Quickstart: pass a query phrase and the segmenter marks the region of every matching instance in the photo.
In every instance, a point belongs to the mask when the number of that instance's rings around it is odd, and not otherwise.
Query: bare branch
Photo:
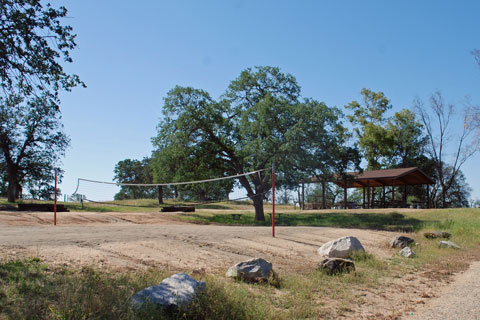
[[[435,116],[436,130],[435,130],[427,111],[421,100],[417,98],[414,102],[415,109],[419,115],[427,133],[428,141],[428,151],[435,163],[435,170],[438,176],[438,180],[439,188],[432,190],[435,198],[442,197],[443,205],[446,206],[445,199],[446,195],[449,190],[456,182],[463,164],[478,151],[478,139],[472,139],[472,133],[475,129],[474,120],[479,118],[477,109],[464,110],[463,128],[457,140],[453,143],[454,131],[451,127],[455,110],[454,104],[446,104],[440,92],[436,91],[430,98],[430,109]],[[447,155],[448,150],[453,150],[451,157]],[[456,144],[450,147],[450,143]],[[436,191],[440,191],[439,195]]]

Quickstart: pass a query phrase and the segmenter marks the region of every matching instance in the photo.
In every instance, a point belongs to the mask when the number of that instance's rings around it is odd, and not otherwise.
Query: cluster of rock
[[[410,246],[414,244],[414,240],[408,237],[404,236],[397,236],[390,241],[389,244],[391,248],[399,248],[403,249],[398,253],[402,256],[408,258],[415,257],[416,254]],[[445,239],[450,239],[451,235],[450,233],[443,231],[437,231],[433,232],[427,232],[423,235],[428,239],[436,239],[440,238]],[[461,249],[458,245],[450,241],[440,241],[439,246],[441,248],[448,248]]]
[[[447,232],[443,231],[436,231],[434,232],[428,232],[424,233],[424,236],[428,239],[436,239],[440,238],[445,239],[449,239],[451,238],[451,234]],[[447,248],[460,249],[460,247],[456,244],[451,241],[440,241],[439,243],[439,247],[442,248]]]
[[[162,281],[159,285],[146,288],[133,295],[130,302],[136,307],[140,307],[147,303],[151,303],[169,309],[177,309],[181,305],[191,303],[196,294],[204,290],[206,286],[205,282],[197,281],[185,273],[178,273]],[[318,250],[318,254],[324,258],[319,264],[319,268],[329,275],[355,271],[355,263],[350,258],[355,252],[365,252],[365,249],[357,238],[352,236],[346,236],[323,244]],[[248,282],[267,282],[273,273],[272,263],[260,258],[256,258],[238,263],[228,269],[226,276]],[[415,240],[405,236],[397,236],[389,242],[390,248],[400,248],[399,254],[404,257],[411,258],[416,255],[411,246],[414,244]],[[448,240],[451,236],[449,233],[441,231],[424,233],[424,236],[429,239],[443,238]],[[453,248],[458,249],[461,247],[450,241],[440,241],[439,246],[443,248]]]
[[[177,310],[182,305],[187,305],[192,302],[196,295],[206,288],[205,282],[197,281],[190,276],[184,273],[179,273],[163,280],[159,285],[146,288],[138,292],[132,296],[131,301],[133,306],[139,308],[145,306],[145,304],[152,304],[168,310]],[[255,258],[250,260],[241,262],[233,266],[227,271],[226,276],[235,278],[250,282],[258,282],[267,281],[273,272],[272,268],[272,264],[265,260],[260,258]]]
[[[320,261],[319,268],[329,275],[355,271],[355,265],[353,261],[347,258],[357,251],[365,252],[365,249],[357,238],[352,236],[348,236],[327,242],[318,249],[318,254],[326,259]]]
[[[400,255],[407,258],[412,258],[416,256],[416,255],[415,251],[410,246],[414,244],[414,239],[404,236],[397,236],[390,240],[389,245],[392,248],[400,248],[399,255]]]

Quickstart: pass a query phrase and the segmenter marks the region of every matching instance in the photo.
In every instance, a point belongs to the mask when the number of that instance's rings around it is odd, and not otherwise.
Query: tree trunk
[[[265,221],[264,211],[263,204],[263,196],[262,194],[258,194],[253,197],[253,201],[255,210],[255,221]]]
[[[12,178],[14,177],[9,177],[8,190],[8,202],[15,202],[16,198],[15,196],[17,193],[17,187],[18,183]]]
[[[445,188],[446,187],[442,186],[442,207],[445,208],[446,208],[446,193]]]
[[[158,202],[159,204],[163,204],[163,186],[158,186]]]

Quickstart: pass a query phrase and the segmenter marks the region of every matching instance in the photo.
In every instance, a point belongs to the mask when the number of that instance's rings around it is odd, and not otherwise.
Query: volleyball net
[[[252,197],[244,196],[230,197],[237,180],[242,177],[250,177],[257,174],[259,179],[263,179],[266,174],[270,174],[271,168],[260,169],[260,170],[228,176],[189,181],[161,183],[123,183],[100,181],[90,179],[78,178],[77,187],[73,194],[67,198],[70,201],[79,201],[83,203],[95,203],[118,206],[153,207],[158,207],[160,202],[159,199],[164,200],[174,199],[178,201],[183,201],[193,205],[200,204],[216,203],[230,201],[244,201],[253,200],[253,197],[268,197],[267,193],[258,194]]]

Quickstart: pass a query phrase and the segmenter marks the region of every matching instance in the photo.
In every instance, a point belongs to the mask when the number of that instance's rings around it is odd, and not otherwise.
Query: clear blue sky
[[[67,71],[78,74],[87,85],[86,89],[78,88],[61,96],[64,127],[72,142],[64,160],[65,178],[61,186],[63,193],[73,193],[78,177],[107,181],[113,179],[113,167],[118,161],[128,158],[140,159],[152,152],[151,140],[161,114],[162,100],[175,85],[190,86],[206,90],[214,97],[221,95],[229,83],[245,68],[262,65],[279,66],[282,71],[293,74],[301,86],[303,95],[341,108],[350,101],[360,99],[359,92],[363,87],[382,92],[392,101],[394,111],[411,106],[415,96],[425,99],[437,89],[442,91],[447,101],[454,103],[460,108],[468,94],[473,102],[480,104],[480,71],[469,51],[480,46],[480,1],[207,1],[67,1],[53,1],[54,6],[65,5],[69,11],[69,18],[64,21],[73,27],[77,37],[78,48],[73,52],[74,63],[65,67]],[[480,175],[478,154],[463,167],[475,199],[480,197]]]

